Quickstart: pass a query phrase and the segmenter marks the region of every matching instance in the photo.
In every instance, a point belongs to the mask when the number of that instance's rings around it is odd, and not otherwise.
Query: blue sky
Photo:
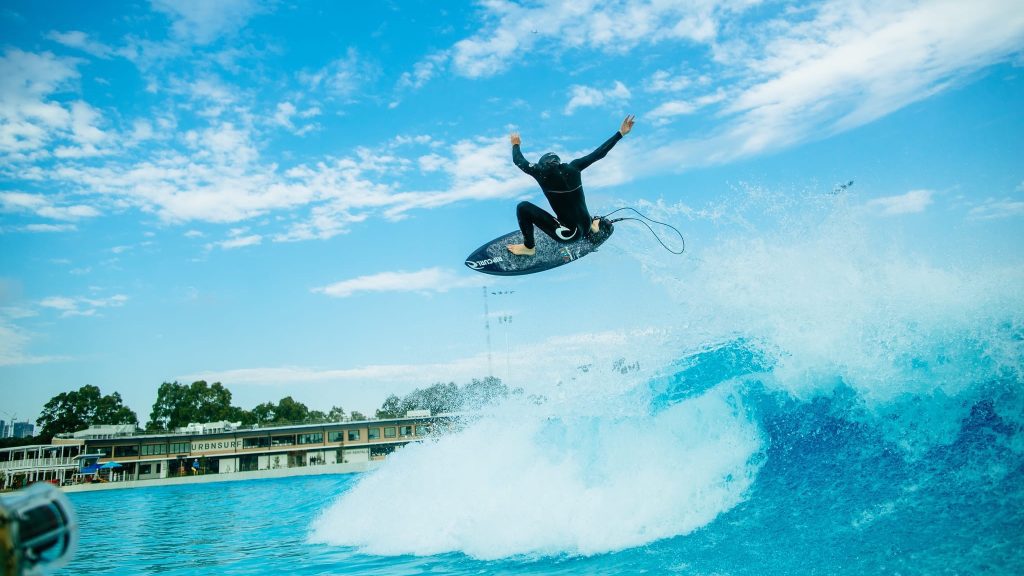
[[[492,372],[517,384],[568,374],[581,363],[608,361],[664,327],[664,311],[680,299],[660,278],[691,265],[734,233],[787,226],[771,209],[736,217],[755,200],[841,202],[872,229],[885,230],[934,262],[955,254],[1018,264],[1024,220],[1024,10],[1014,1],[655,2],[651,1],[504,2],[215,2],[157,0],[117,3],[5,1],[0,12],[0,419],[34,419],[49,397],[88,384],[121,394],[144,423],[162,381],[221,380],[244,408],[290,395],[317,409],[374,410],[386,396],[441,381],[465,382]],[[522,199],[544,202],[532,180],[511,165],[508,133],[519,129],[528,159],[551,149],[567,157],[588,152],[611,135],[628,112],[638,115],[635,131],[583,175],[589,206],[596,213],[633,205],[679,225],[687,235],[688,255],[672,260],[649,260],[659,248],[643,229],[622,227],[608,247],[579,263],[526,279],[498,279],[471,273],[461,263],[476,246],[515,227],[514,205]],[[492,362],[488,369],[483,285],[490,294]],[[851,191],[834,194],[836,185],[852,179]]]

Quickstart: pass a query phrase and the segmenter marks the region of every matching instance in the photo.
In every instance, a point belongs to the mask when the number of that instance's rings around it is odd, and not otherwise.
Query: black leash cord
[[[641,213],[632,207],[625,207],[614,210],[601,218],[605,218],[623,210],[630,210],[636,214],[641,218],[625,217],[609,220],[610,224],[626,220],[635,220],[645,225],[663,247],[669,252],[673,254],[682,254],[685,250],[685,240],[679,230],[673,226],[669,224],[651,219]],[[664,226],[671,229],[677,233],[683,246],[679,251],[673,250],[667,246],[653,229],[647,222]]]

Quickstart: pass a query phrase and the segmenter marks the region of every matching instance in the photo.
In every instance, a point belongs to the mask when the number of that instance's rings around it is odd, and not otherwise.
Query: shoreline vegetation
[[[134,425],[149,433],[169,432],[196,423],[222,421],[241,422],[242,426],[286,425],[369,420],[368,416],[355,410],[348,413],[340,406],[333,406],[327,411],[315,410],[287,395],[276,402],[262,402],[249,411],[231,404],[232,392],[220,382],[210,384],[201,380],[188,385],[176,382],[165,382],[160,386],[147,423],[141,428],[136,413],[124,405],[118,391],[104,396],[98,386],[86,385],[74,391],[61,393],[46,403],[36,423],[40,431],[35,437],[0,439],[0,448],[50,443],[54,436],[86,429],[93,425]],[[460,386],[453,382],[437,383],[422,389],[418,388],[402,397],[391,393],[373,415],[377,419],[397,418],[413,410],[429,410],[434,414],[478,409],[511,394],[520,394],[521,390],[511,390],[497,377],[483,377]]]

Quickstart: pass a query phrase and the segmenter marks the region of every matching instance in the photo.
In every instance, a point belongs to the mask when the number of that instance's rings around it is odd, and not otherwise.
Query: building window
[[[378,440],[380,437],[380,428],[368,428],[368,440]]]
[[[384,430],[384,437],[387,438],[395,438],[396,436],[396,427],[390,426],[392,427],[385,427]]]
[[[347,430],[347,441],[355,441],[360,439],[360,430],[357,429],[353,430]]]
[[[252,455],[243,455],[239,457],[239,471],[245,472],[246,471],[254,471],[258,470],[258,456],[254,454]]]
[[[295,444],[295,435],[288,435],[286,436],[271,436],[271,446],[291,445]]]
[[[330,442],[342,442],[344,438],[344,431],[330,431],[328,437]]]
[[[142,475],[147,475],[151,474],[152,466],[149,464],[140,464],[139,470],[139,474]]]
[[[429,427],[426,425],[417,425],[415,428],[415,434],[418,436],[426,436],[429,432]]]
[[[413,427],[411,426],[401,426],[400,429],[400,436],[411,436],[413,432]]]
[[[249,437],[243,438],[243,449],[270,447],[270,436],[260,436],[258,437]]]
[[[142,445],[142,455],[145,456],[153,455],[166,454],[167,452],[167,444],[151,444],[149,445]]]
[[[186,442],[181,442],[177,443],[171,443],[170,446],[169,453],[175,454],[180,453],[189,453],[191,450],[190,443]]]
[[[323,443],[323,434],[318,432],[319,433],[312,433],[299,435],[299,444],[319,444]]]
[[[102,455],[101,458],[110,458],[112,454],[112,446],[101,446],[94,448],[95,452],[93,453],[98,453]]]

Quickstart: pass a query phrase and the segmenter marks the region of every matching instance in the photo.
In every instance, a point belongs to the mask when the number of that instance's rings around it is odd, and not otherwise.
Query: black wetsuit
[[[621,133],[617,132],[593,152],[567,164],[563,163],[549,167],[529,163],[522,154],[519,145],[513,145],[513,161],[521,170],[535,178],[554,211],[555,217],[530,202],[521,202],[517,207],[517,216],[526,248],[534,248],[535,244],[533,225],[535,225],[557,242],[565,243],[575,241],[590,233],[592,218],[586,205],[582,184],[581,171],[605,156],[622,137]]]

